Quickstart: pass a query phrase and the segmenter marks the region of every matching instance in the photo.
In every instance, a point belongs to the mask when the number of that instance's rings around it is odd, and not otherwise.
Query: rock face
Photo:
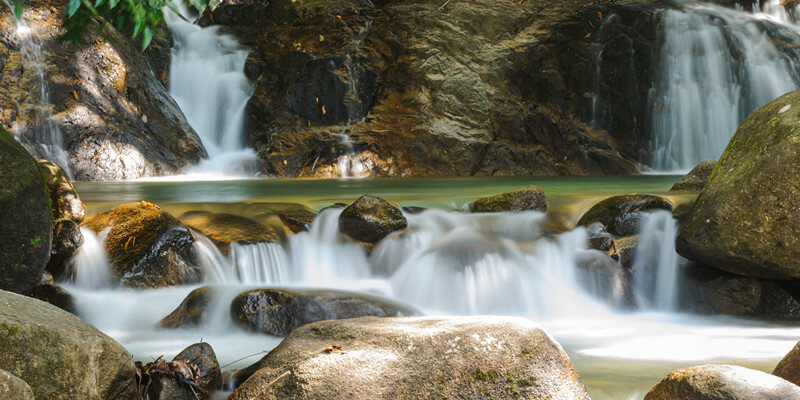
[[[793,383],[797,385],[800,384],[800,341],[778,364],[772,374]]]
[[[532,210],[546,212],[547,204],[546,197],[542,189],[535,186],[530,186],[525,188],[489,197],[479,199],[469,204],[468,209],[472,212],[496,212],[511,211],[516,212]]]
[[[230,400],[257,399],[357,399],[466,398],[567,400],[589,398],[577,373],[561,346],[528,319],[500,317],[420,318],[368,318],[318,322],[296,330],[277,347],[254,366],[257,371],[231,394]],[[269,389],[263,386],[287,371],[291,373]]]
[[[241,326],[246,329],[271,335],[280,336],[287,335],[299,327],[316,321],[362,317],[367,316],[388,317],[397,316],[400,311],[393,306],[368,299],[364,297],[331,291],[317,291],[299,292],[270,289],[260,289],[242,293],[235,298],[231,305],[231,313],[235,321]]]
[[[231,243],[240,243],[249,244],[263,242],[275,242],[279,240],[278,235],[271,229],[251,219],[237,215],[197,211],[184,213],[179,219],[182,223],[198,231],[209,238],[224,254],[228,254]]]
[[[49,260],[46,269],[55,277],[59,279],[64,278],[69,271],[66,264],[69,260],[78,250],[85,240],[78,224],[69,219],[56,222],[53,226],[53,237]]]
[[[151,288],[193,283],[200,281],[200,271],[196,263],[192,245],[194,240],[189,230],[176,219],[153,204],[141,202],[124,204],[90,218],[86,224],[97,233],[110,228],[105,244],[109,260],[122,285],[130,287]]]
[[[685,307],[695,312],[732,315],[743,317],[769,319],[796,320],[800,319],[800,303],[786,290],[773,282],[726,274],[718,275],[714,278],[700,283],[688,284],[682,289],[684,293],[681,300]]]
[[[646,195],[634,195],[628,195],[616,196],[605,199],[595,205],[581,217],[577,224],[580,226],[587,226],[593,223],[599,222],[606,228],[607,232],[617,237],[621,237],[635,235],[639,233],[639,224],[641,217],[640,213],[645,211],[661,209],[672,210],[673,204],[665,199],[656,196]]]
[[[192,291],[171,314],[167,316],[160,322],[160,326],[168,328],[188,327],[200,325],[200,323],[206,319],[208,310],[208,306],[212,299],[213,291],[211,287],[205,286]]]
[[[800,90],[784,95],[752,113],[741,125],[718,162],[713,174],[694,204],[693,208],[680,227],[676,245],[679,253],[689,259],[736,274],[767,279],[790,279],[800,277],[800,213],[796,209],[796,202],[800,195],[800,182],[795,178],[800,172],[800,129],[796,122],[800,116]]]
[[[19,293],[23,292],[39,279],[49,259],[52,236],[50,205],[49,195],[43,178],[39,171],[36,161],[13,137],[0,127],[0,210],[4,210],[3,217],[0,223],[0,290],[8,290]]]
[[[407,221],[401,210],[381,198],[365,194],[343,210],[339,217],[339,227],[340,231],[360,241],[373,244],[378,242],[389,234],[407,228]]]
[[[119,344],[90,325],[72,315],[44,302],[0,290],[0,349],[0,368],[19,377],[29,384],[37,399],[69,400],[74,399],[101,400],[132,400],[137,398],[134,378],[135,370],[130,354]]]
[[[642,135],[646,100],[657,48],[653,44],[657,38],[651,18],[654,1],[642,1],[623,9],[610,1],[477,1],[444,3],[436,0],[374,2],[374,8],[353,0],[338,0],[326,2],[280,0],[267,3],[252,1],[226,1],[204,18],[205,23],[227,26],[251,52],[245,71],[255,88],[247,109],[254,129],[249,142],[258,150],[269,173],[276,176],[336,176],[343,172],[337,163],[345,153],[360,162],[369,176],[422,176],[615,174],[636,173],[635,159],[645,158],[647,138]],[[608,132],[590,127],[593,98],[604,97],[602,122]],[[607,15],[620,14],[603,33],[598,33]],[[596,57],[593,50],[600,39],[605,43],[604,57]],[[596,82],[591,79],[599,65],[605,73]],[[628,82],[642,82],[641,88]]]
[[[53,213],[53,217],[56,221],[63,220],[71,220],[79,224],[85,219],[85,206],[81,201],[72,183],[64,170],[56,164],[47,160],[37,160],[39,168],[45,180],[50,196]]]
[[[701,400],[740,400],[752,399],[775,400],[789,400],[800,399],[800,387],[780,378],[758,371],[742,367],[729,365],[704,365],[696,367],[686,368],[673,371],[657,385],[646,395],[645,400],[682,400],[686,399]]]
[[[712,173],[716,164],[716,160],[705,160],[700,163],[671,187],[670,191],[701,191],[705,185]]]
[[[47,158],[40,143],[54,128],[61,132],[73,177],[78,180],[119,180],[174,173],[203,157],[206,153],[199,139],[166,89],[155,77],[146,59],[123,35],[112,28],[102,31],[92,28],[84,39],[86,43],[75,48],[57,38],[64,32],[61,27],[63,2],[48,0],[27,1],[24,14],[34,39],[27,39],[16,34],[13,18],[8,8],[3,8],[0,18],[0,65],[4,66],[0,76],[0,111],[3,126],[18,136],[37,158]],[[38,97],[41,85],[37,66],[40,62],[42,66],[49,94],[48,102]],[[42,53],[31,52],[31,40],[39,41]],[[21,48],[31,54],[28,62],[22,56]]]
[[[15,376],[5,371],[0,370],[0,399],[15,400],[34,400],[33,392],[27,383]]]

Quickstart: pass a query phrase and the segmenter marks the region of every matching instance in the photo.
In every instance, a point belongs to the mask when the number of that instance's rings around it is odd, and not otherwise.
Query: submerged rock
[[[28,384],[14,375],[0,369],[0,399],[11,400],[34,400],[33,392]]]
[[[584,214],[577,223],[580,226],[587,226],[593,223],[600,223],[606,228],[607,232],[617,237],[631,236],[639,234],[639,225],[642,212],[659,209],[672,210],[673,204],[669,201],[658,196],[633,194],[629,195],[614,196],[604,199],[595,205]]]
[[[212,394],[222,388],[222,375],[220,371],[220,367],[213,349],[208,343],[201,342],[192,345],[181,351],[172,361],[186,363],[194,375],[193,377],[184,377],[184,379],[190,378],[199,388],[195,388],[178,380],[173,376],[157,375],[153,377],[147,393],[150,399],[167,400],[208,400]]]
[[[800,211],[796,208],[800,189],[800,164],[798,160],[800,137],[797,121],[800,117],[800,91],[795,91],[784,95],[755,111],[742,123],[718,162],[713,174],[695,202],[690,213],[680,226],[677,242],[677,251],[686,258],[736,274],[765,279],[792,279],[800,277]]]
[[[53,226],[53,237],[50,258],[47,265],[46,270],[59,280],[64,279],[69,272],[66,264],[79,249],[85,240],[78,224],[71,220],[62,220],[57,222]]]
[[[339,216],[339,230],[355,239],[368,243],[374,244],[393,232],[402,230],[407,227],[407,221],[401,210],[381,198],[369,195],[364,195],[345,208]]]
[[[367,316],[389,317],[398,315],[400,311],[393,305],[387,304],[361,296],[333,291],[291,291],[272,289],[258,289],[242,293],[235,298],[231,305],[231,313],[234,320],[241,326],[246,329],[271,335],[280,336],[286,336],[298,327],[314,322],[325,320],[353,318]]]
[[[137,392],[134,380],[135,369],[130,354],[118,343],[95,328],[71,314],[44,302],[0,290],[0,368],[19,377],[29,384],[37,399],[68,400],[78,399],[95,400],[136,400]]]
[[[56,221],[63,220],[71,220],[79,224],[85,219],[85,207],[78,195],[72,183],[66,173],[61,167],[54,163],[44,159],[37,160],[39,168],[44,178],[49,191],[53,216]]]
[[[319,322],[297,329],[276,348],[248,369],[255,372],[229,396],[229,400],[293,398],[338,400],[345,399],[468,398],[565,400],[589,398],[577,372],[560,345],[527,318],[483,317],[466,317],[364,318]],[[289,372],[270,388],[266,384]]]
[[[52,235],[50,204],[48,191],[35,159],[8,133],[0,126],[0,210],[4,211],[0,224],[0,290],[7,290],[22,293],[33,285],[44,271],[50,255]]]
[[[194,240],[189,230],[176,219],[153,204],[142,202],[123,204],[89,219],[85,224],[96,232],[111,228],[104,243],[115,276],[120,279],[122,286],[144,288],[151,288],[194,283],[200,281],[200,270],[196,263],[192,245]]]
[[[185,213],[180,218],[181,223],[194,229],[206,236],[225,254],[229,253],[231,243],[237,243],[250,244],[264,242],[275,242],[279,240],[277,233],[272,229],[249,218],[231,214],[204,212],[206,211],[194,211]]]
[[[774,375],[784,379],[797,385],[800,385],[800,341],[794,347],[778,364],[772,373]]]
[[[646,395],[644,400],[749,400],[753,399],[768,400],[795,400],[800,399],[800,387],[778,377],[759,371],[732,365],[703,365],[673,371],[668,375]]]
[[[670,191],[701,191],[704,187],[712,173],[717,163],[715,160],[704,160],[696,166],[688,173],[680,179],[671,187]]]
[[[528,187],[476,200],[467,206],[470,212],[516,212],[533,210],[545,212],[548,204],[543,190],[535,186]]]
[[[206,320],[209,311],[208,307],[213,297],[213,288],[206,286],[195,289],[189,293],[185,299],[181,303],[173,312],[160,321],[159,325],[166,328],[190,327],[199,325]]]

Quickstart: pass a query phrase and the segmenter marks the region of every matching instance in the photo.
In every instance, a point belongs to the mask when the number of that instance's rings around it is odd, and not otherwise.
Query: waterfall
[[[799,88],[800,76],[794,62],[800,52],[789,48],[800,43],[800,35],[794,27],[778,24],[774,18],[707,4],[685,3],[680,10],[664,10],[662,16],[663,43],[660,52],[659,69],[651,90],[651,149],[653,153],[653,165],[657,170],[676,171],[689,170],[701,160],[718,158],[742,121],[749,113],[784,93]],[[776,43],[781,40],[789,43],[779,49]]]
[[[289,271],[287,271],[287,257],[285,252],[280,244],[270,243],[242,244],[234,243],[231,246],[231,255],[240,281],[248,284],[255,283],[263,283],[276,284],[287,283],[289,279]]]
[[[677,254],[674,243],[677,236],[677,224],[671,212],[664,210],[643,213],[639,237],[633,264],[636,268],[632,285],[637,304],[643,309],[651,309],[667,311],[678,311],[678,291],[681,286],[682,267],[687,261]]]
[[[182,110],[190,124],[198,134],[210,158],[192,168],[189,172],[211,172],[241,175],[253,175],[256,156],[254,151],[246,146],[244,132],[245,108],[253,90],[244,73],[244,67],[248,54],[231,35],[220,34],[218,26],[202,28],[168,12],[167,15],[175,42],[172,52],[170,71],[170,93]]]
[[[101,232],[99,238],[91,229],[84,227],[79,227],[84,239],[83,243],[76,253],[69,262],[72,275],[73,282],[76,287],[84,289],[95,289],[108,287],[112,281],[111,268],[105,252],[104,243],[105,239],[111,229],[108,228]]]

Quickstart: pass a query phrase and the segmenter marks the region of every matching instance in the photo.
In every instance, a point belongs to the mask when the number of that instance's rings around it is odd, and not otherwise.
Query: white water
[[[677,288],[681,287],[681,269],[687,261],[678,255],[673,246],[667,245],[674,242],[677,236],[677,225],[670,211],[660,210],[644,214],[641,223],[641,231],[633,264],[638,267],[633,284],[633,290],[640,308],[667,311],[678,311]]]
[[[244,66],[248,54],[231,35],[220,34],[218,26],[202,28],[171,13],[167,13],[175,44],[173,48],[170,70],[170,93],[184,113],[188,121],[198,134],[210,158],[187,170],[188,178],[203,179],[209,175],[216,177],[229,175],[242,176],[255,176],[255,151],[247,147],[244,132],[245,107],[252,94],[252,88],[244,73]]]
[[[83,235],[84,241],[82,245],[70,261],[69,269],[72,271],[72,279],[75,286],[82,289],[98,289],[110,287],[111,282],[111,267],[105,253],[104,242],[110,228],[101,232],[99,238],[91,229],[84,227],[80,227],[81,234]]]
[[[653,166],[658,170],[687,171],[703,160],[718,158],[739,125],[749,113],[784,93],[796,89],[800,80],[795,62],[796,54],[786,54],[778,49],[769,38],[777,32],[800,44],[800,36],[794,26],[781,24],[780,19],[764,13],[751,13],[703,3],[685,3],[682,10],[665,10],[662,15],[664,42],[661,49],[659,73],[651,90],[651,123]],[[786,15],[778,13],[771,1],[764,10],[776,15]]]

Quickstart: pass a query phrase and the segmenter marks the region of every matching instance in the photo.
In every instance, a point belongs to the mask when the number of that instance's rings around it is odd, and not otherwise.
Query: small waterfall
[[[662,16],[663,41],[660,57],[660,67],[651,91],[651,149],[653,153],[653,165],[657,170],[675,171],[688,170],[704,159],[717,159],[740,124],[749,113],[784,93],[796,89],[800,84],[800,77],[794,61],[800,53],[789,48],[800,43],[800,36],[795,28],[778,24],[761,14],[755,14],[702,3],[684,3],[681,10],[664,10]],[[776,47],[776,40],[789,40],[793,46]]]
[[[677,236],[677,224],[671,212],[664,210],[659,210],[643,214],[640,231],[634,262],[637,269],[634,273],[633,288],[634,295],[640,308],[668,311],[678,311],[678,290],[681,286],[681,270],[686,261],[676,253],[674,242]]]
[[[782,4],[783,0],[765,0],[760,6],[758,0],[755,0],[752,9],[770,16],[780,23],[789,24],[797,23],[797,17],[800,16],[800,4],[793,7],[789,8]]]
[[[70,268],[67,268],[72,271],[72,279],[75,286],[84,289],[96,289],[108,287],[112,281],[111,268],[105,252],[104,243],[105,239],[109,232],[110,228],[101,232],[99,238],[91,229],[84,227],[79,227],[85,241],[84,242],[70,261]]]
[[[220,283],[224,284],[237,282],[238,278],[235,274],[230,261],[226,258],[212,241],[207,237],[192,229],[192,233],[195,240],[193,244],[193,249],[196,255],[205,281],[209,283]]]
[[[188,121],[198,134],[210,157],[193,168],[193,172],[215,172],[227,174],[252,174],[256,156],[254,151],[246,146],[244,132],[245,109],[253,90],[244,73],[244,67],[248,54],[231,35],[220,34],[218,26],[202,28],[168,12],[167,14],[175,41],[170,68],[170,93],[185,114]]]
[[[289,282],[289,271],[287,271],[287,257],[282,245],[274,243],[267,243],[245,244],[231,243],[231,256],[240,282],[250,284],[256,283],[261,284],[280,284]]]

